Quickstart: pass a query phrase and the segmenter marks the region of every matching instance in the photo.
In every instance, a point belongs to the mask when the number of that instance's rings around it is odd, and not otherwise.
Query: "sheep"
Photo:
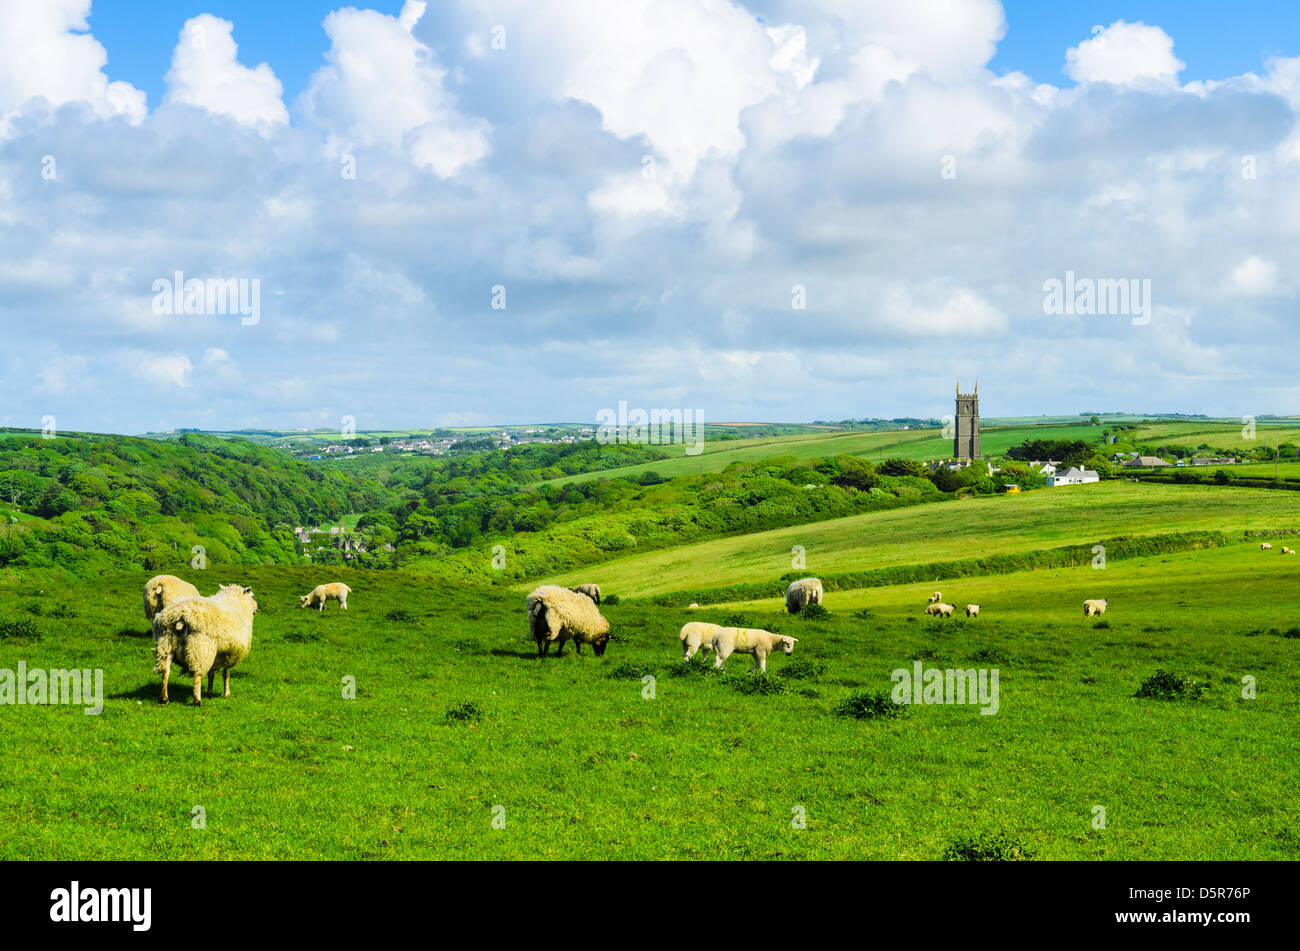
[[[759,629],[728,627],[721,627],[714,633],[711,646],[715,653],[714,668],[723,669],[726,659],[734,652],[753,654],[755,659],[747,673],[757,669],[766,674],[766,656],[777,650],[782,650],[786,655],[791,655],[798,638],[782,635]]]
[[[968,618],[978,616],[980,611],[980,605],[976,604],[968,604],[966,607],[966,615]]]
[[[683,662],[688,662],[697,651],[707,651],[713,649],[712,640],[717,631],[721,630],[721,625],[704,622],[689,622],[681,628],[679,636],[683,649]]]
[[[936,603],[942,601],[942,597],[941,592],[935,591],[930,595],[929,600],[930,603]]]
[[[1286,546],[1282,546],[1281,553],[1285,555],[1291,554],[1295,554],[1295,551]]]
[[[937,603],[932,603],[927,606],[924,613],[929,616],[940,616],[946,618],[951,617],[955,610],[955,606],[941,602]]]
[[[193,584],[171,575],[158,575],[148,580],[143,587],[143,605],[146,620],[152,621],[157,613],[172,602],[182,597],[196,597],[201,594]]]
[[[598,607],[601,602],[601,594],[599,584],[582,584],[569,589],[576,593],[585,595],[591,599]]]
[[[1271,550],[1273,547],[1271,543],[1265,542],[1261,544],[1261,550]]]
[[[1107,601],[1103,599],[1101,600],[1084,600],[1084,611],[1085,617],[1104,614],[1107,606]]]
[[[300,608],[319,605],[319,611],[323,613],[327,600],[332,599],[337,600],[343,610],[347,610],[347,599],[350,593],[350,588],[344,583],[328,583],[319,585],[308,594],[300,597]]]
[[[208,693],[212,693],[214,676],[218,667],[223,671],[224,697],[230,697],[230,669],[245,659],[251,650],[253,616],[259,609],[251,588],[235,585],[222,585],[216,594],[209,597],[194,596],[182,598],[169,605],[156,615],[153,622],[155,641],[155,671],[163,676],[160,704],[169,703],[168,687],[172,661],[193,678],[193,702],[201,706],[201,687],[203,675],[208,675]]]
[[[699,608],[699,604],[694,602],[688,606],[688,610],[694,610]]]
[[[792,582],[789,586],[786,593],[786,607],[789,614],[796,614],[802,612],[808,605],[813,604],[821,605],[823,601],[823,589],[822,582],[815,578],[805,578]]]
[[[609,639],[609,622],[602,616],[591,598],[556,585],[541,585],[528,595],[527,600],[530,633],[538,646],[538,657],[547,656],[551,642],[558,641],[557,656],[562,656],[566,641],[572,639],[579,654],[583,643],[590,643],[597,657],[604,655]]]

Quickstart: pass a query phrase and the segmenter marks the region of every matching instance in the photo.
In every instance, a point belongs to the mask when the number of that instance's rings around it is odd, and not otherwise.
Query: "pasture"
[[[107,697],[99,717],[75,707],[0,706],[7,742],[0,763],[0,858],[880,858],[931,859],[973,835],[997,832],[1042,859],[1300,858],[1300,806],[1293,795],[1300,709],[1300,618],[1295,595],[1300,562],[1242,541],[1223,548],[1089,567],[968,579],[942,585],[948,601],[982,603],[981,618],[943,621],[920,616],[929,585],[827,593],[827,620],[792,618],[771,601],[687,611],[628,601],[603,608],[617,638],[602,659],[585,652],[537,661],[518,592],[432,589],[400,573],[301,568],[210,569],[195,579],[206,593],[225,580],[252,584],[260,603],[251,657],[232,675],[232,697],[160,707],[137,571],[72,583],[5,577],[0,593],[0,668],[101,668]],[[1000,710],[986,717],[976,705],[912,705],[901,718],[855,719],[835,712],[855,694],[889,691],[891,670],[932,666],[998,669]],[[724,674],[681,664],[677,629],[692,618],[766,627],[801,638],[793,657],[773,656],[766,680],[746,675],[749,657],[733,655]],[[1140,683],[1162,668],[1208,685],[1197,700],[1135,698]],[[297,610],[296,595],[335,577],[353,586],[349,612]],[[1294,517],[1245,505],[1227,518],[1295,528]],[[1262,505],[1291,494],[1220,490],[1222,507],[1238,496]],[[1084,596],[1111,600],[1102,624],[1081,617]],[[610,593],[627,593],[599,567],[586,572]],[[1241,696],[1246,675],[1258,682],[1254,700]],[[173,697],[184,697],[187,678],[173,675]],[[1105,808],[1106,828],[1094,828],[1097,805]],[[342,695],[348,677],[355,678],[355,700]]]

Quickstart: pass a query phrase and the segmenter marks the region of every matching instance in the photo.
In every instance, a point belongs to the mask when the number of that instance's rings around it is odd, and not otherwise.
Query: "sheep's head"
[[[305,608],[310,600],[311,595],[307,595],[303,596],[300,596],[300,608]]]
[[[792,655],[795,642],[799,639],[795,637],[782,635],[780,643],[782,649],[786,655]]]
[[[592,642],[593,652],[598,656],[603,656],[607,647],[610,638],[608,633],[602,635]]]

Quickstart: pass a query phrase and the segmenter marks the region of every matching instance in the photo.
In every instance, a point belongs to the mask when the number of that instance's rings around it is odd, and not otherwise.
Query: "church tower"
[[[981,458],[979,414],[978,382],[972,394],[963,394],[958,382],[956,396],[954,457],[962,461]]]

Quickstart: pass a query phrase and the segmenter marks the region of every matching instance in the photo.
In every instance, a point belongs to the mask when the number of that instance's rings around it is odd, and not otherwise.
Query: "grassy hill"
[[[804,547],[807,574],[828,574],[900,565],[972,558],[1096,541],[1119,536],[1209,530],[1239,533],[1245,529],[1300,528],[1300,493],[1265,490],[1107,482],[1013,495],[972,497],[940,505],[923,505],[753,533],[614,559],[602,564],[559,574],[551,580],[567,586],[597,579],[606,590],[632,597],[776,578],[792,570],[792,547]]]

